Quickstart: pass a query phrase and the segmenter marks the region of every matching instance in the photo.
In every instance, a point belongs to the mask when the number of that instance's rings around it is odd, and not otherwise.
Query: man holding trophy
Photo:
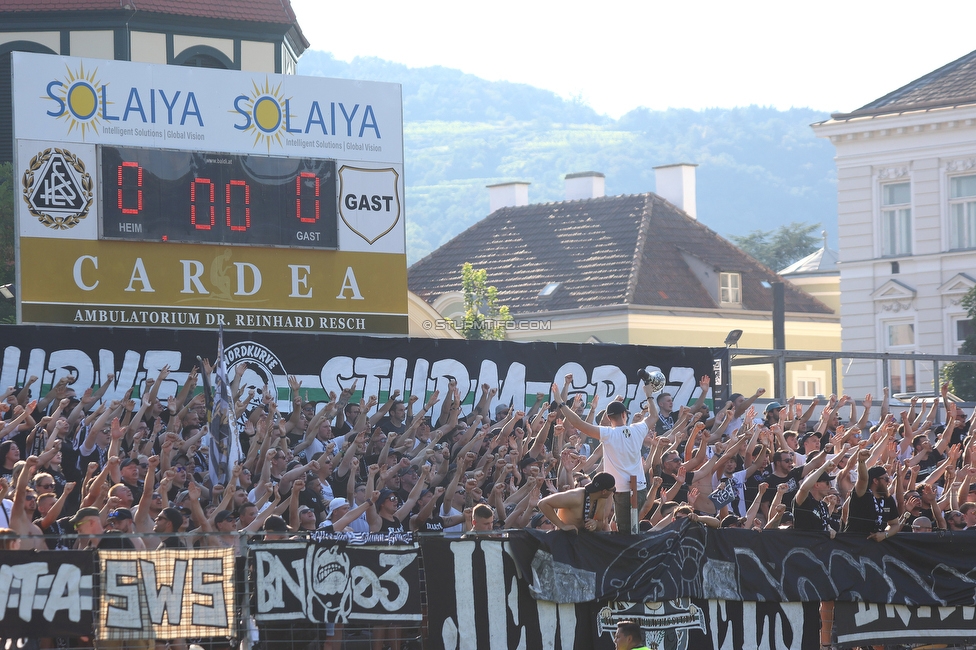
[[[641,508],[647,495],[647,475],[643,468],[641,452],[644,441],[649,432],[648,422],[656,422],[657,410],[652,395],[664,387],[666,379],[661,372],[648,373],[644,368],[637,372],[647,399],[648,418],[636,424],[628,424],[628,411],[621,401],[610,402],[605,412],[611,426],[600,426],[587,423],[564,402],[558,402],[561,394],[557,385],[553,384],[554,401],[551,407],[565,418],[566,422],[583,433],[602,442],[605,471],[614,477],[616,488],[614,496],[614,509],[618,533],[636,533],[636,517],[632,517],[632,490],[636,490],[636,509]]]

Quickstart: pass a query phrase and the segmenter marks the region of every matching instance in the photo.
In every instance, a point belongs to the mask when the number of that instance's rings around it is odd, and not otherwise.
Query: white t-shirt
[[[641,453],[644,440],[648,433],[648,425],[645,421],[636,424],[613,427],[599,427],[601,440],[603,444],[604,470],[615,478],[617,492],[630,492],[630,476],[637,476],[637,490],[647,488],[647,478],[643,468]]]

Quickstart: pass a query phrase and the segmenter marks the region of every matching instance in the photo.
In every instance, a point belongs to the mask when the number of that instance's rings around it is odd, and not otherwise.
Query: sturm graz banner
[[[399,389],[401,396],[418,395],[422,400],[439,389],[442,402],[433,410],[439,415],[450,380],[455,380],[460,390],[463,415],[480,399],[482,383],[498,391],[490,407],[505,404],[521,410],[535,403],[535,394],[542,393],[548,398],[553,380],[561,386],[566,373],[574,375],[570,394],[598,395],[603,405],[617,395],[644,400],[636,375],[637,368],[663,371],[676,404],[692,403],[697,397],[698,381],[703,374],[715,378],[713,356],[726,354],[724,349],[654,347],[650,346],[381,338],[327,335],[226,332],[224,341],[229,377],[238,363],[248,362],[243,385],[256,388],[258,401],[266,384],[284,412],[290,412],[292,397],[286,378],[294,374],[301,383],[301,397],[313,402],[327,402],[330,391],[337,394],[357,381],[356,398],[377,395],[382,403],[391,392]],[[33,394],[44,393],[65,374],[78,377],[73,387],[79,395],[87,388],[105,383],[109,374],[115,375],[103,400],[120,399],[129,388],[135,386],[134,397],[141,395],[147,378],[154,379],[165,364],[173,370],[157,393],[162,398],[176,394],[199,356],[213,358],[217,348],[217,331],[0,326],[4,342],[0,386],[18,385],[31,375],[41,378]]]
[[[15,551],[0,552],[0,636],[9,639],[26,637],[79,635],[91,633],[93,621],[93,553],[84,551],[37,552]]]
[[[252,544],[251,551],[254,585],[253,613],[258,622],[281,621],[306,621],[316,623],[342,623],[360,621],[418,621],[422,620],[421,609],[419,567],[419,550],[416,545],[376,547],[346,545],[344,541],[327,540],[320,543],[300,541],[267,542]]]

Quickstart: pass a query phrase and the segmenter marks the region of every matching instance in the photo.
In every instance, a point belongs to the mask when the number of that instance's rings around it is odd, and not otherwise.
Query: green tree
[[[465,263],[462,268],[462,288],[464,296],[464,320],[460,327],[455,328],[468,340],[503,340],[507,337],[504,323],[513,320],[508,307],[498,305],[498,293],[496,287],[487,285],[487,271],[483,269],[475,270],[470,263]]]
[[[13,175],[13,168],[10,162],[0,163],[0,285],[15,283],[15,249],[14,226],[14,207],[15,187]],[[16,314],[14,304],[0,295],[0,322],[7,323],[14,323]]]
[[[754,230],[747,235],[731,235],[730,240],[748,254],[776,272],[816,251],[821,240],[814,232],[822,225],[814,223],[793,222],[788,225],[784,225],[773,231]]]
[[[949,383],[949,390],[958,397],[966,401],[976,401],[976,364],[964,362],[951,362],[942,367],[941,373],[942,381]],[[976,285],[966,293],[961,302],[962,306],[966,308],[969,318],[976,324]],[[976,330],[965,339],[960,351],[962,355],[976,355]]]

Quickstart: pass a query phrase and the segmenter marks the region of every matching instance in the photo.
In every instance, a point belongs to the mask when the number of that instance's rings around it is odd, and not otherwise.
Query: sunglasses
[[[40,484],[36,484],[39,488],[47,490],[47,489],[51,489],[55,486],[53,482],[51,483]]]

